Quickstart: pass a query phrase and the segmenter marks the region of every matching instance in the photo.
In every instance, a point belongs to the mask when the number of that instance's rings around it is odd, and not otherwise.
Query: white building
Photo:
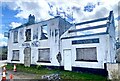
[[[105,72],[106,72],[106,63],[114,63],[116,62],[115,57],[115,49],[116,51],[115,44],[115,32],[114,19],[113,12],[111,11],[108,17],[98,19],[79,23],[73,24],[71,24],[64,19],[60,17],[55,17],[55,18],[40,22],[36,23],[35,22],[35,17],[30,15],[29,18],[29,22],[16,28],[12,29],[9,31],[8,48],[8,63],[18,63],[26,65],[24,66],[29,66],[33,64],[36,65],[42,65],[54,67],[59,66],[64,67],[64,70],[72,70],[85,71],[89,71],[95,73],[98,71],[99,74]],[[99,29],[100,28],[106,28],[105,32],[96,33],[84,35],[78,35],[77,31],[78,32],[89,30]],[[89,27],[86,28],[76,29],[77,26],[98,22],[102,22],[100,21],[105,21],[105,24]],[[60,65],[57,59],[58,54],[62,55],[61,56],[60,61],[61,59]]]

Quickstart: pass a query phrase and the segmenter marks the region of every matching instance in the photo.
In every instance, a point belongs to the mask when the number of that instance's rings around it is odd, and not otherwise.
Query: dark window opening
[[[48,26],[47,25],[43,25],[42,27],[41,25],[41,39],[48,39]]]
[[[25,33],[26,39],[26,41],[31,41],[31,29],[27,29]]]
[[[14,31],[13,36],[13,41],[14,43],[18,43],[18,31]]]

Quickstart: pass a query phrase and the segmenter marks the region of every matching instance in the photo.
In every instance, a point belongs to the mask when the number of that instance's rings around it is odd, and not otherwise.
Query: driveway
[[[10,79],[10,74],[14,75],[13,76],[13,79],[19,79],[17,80],[24,79],[40,79],[41,77],[41,76],[37,74],[33,74],[22,72],[15,72],[10,70],[8,71],[7,69],[6,75],[6,79]],[[2,61],[4,60],[0,60],[0,81],[1,81],[2,77],[2,71],[3,73],[2,68],[4,65],[7,65],[7,61],[6,60]]]
[[[25,80],[37,79],[41,79],[41,76],[37,74],[33,74],[22,72],[18,72],[10,71],[11,70],[7,71],[6,75],[6,79],[10,79],[10,74],[12,74],[14,80],[15,79],[17,80],[15,81],[20,80],[24,81],[23,80],[27,81]],[[2,73],[0,76],[2,80]]]

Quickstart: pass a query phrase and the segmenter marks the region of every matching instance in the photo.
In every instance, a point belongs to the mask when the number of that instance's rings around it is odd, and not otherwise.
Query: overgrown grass
[[[22,71],[20,72],[24,71],[23,72],[36,74],[43,75],[57,73],[59,73],[62,79],[69,79],[73,80],[88,81],[107,81],[107,78],[99,75],[97,75],[86,73],[75,72],[65,71],[56,69],[52,70],[54,69],[44,68],[41,66],[37,66],[25,67],[22,65],[17,65],[17,71]],[[9,64],[5,67],[9,70],[13,70],[13,65]]]

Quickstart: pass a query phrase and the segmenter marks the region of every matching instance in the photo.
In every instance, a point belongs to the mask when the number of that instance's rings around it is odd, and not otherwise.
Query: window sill
[[[21,61],[19,60],[10,60],[13,61]]]
[[[47,40],[49,38],[45,39],[38,39],[41,40]]]
[[[99,62],[96,60],[76,60],[74,61],[79,61],[90,62]]]
[[[19,43],[17,42],[12,42],[15,43]]]
[[[36,62],[48,63],[52,63],[49,61],[38,61]]]
[[[24,42],[28,42],[32,40],[27,40]]]

